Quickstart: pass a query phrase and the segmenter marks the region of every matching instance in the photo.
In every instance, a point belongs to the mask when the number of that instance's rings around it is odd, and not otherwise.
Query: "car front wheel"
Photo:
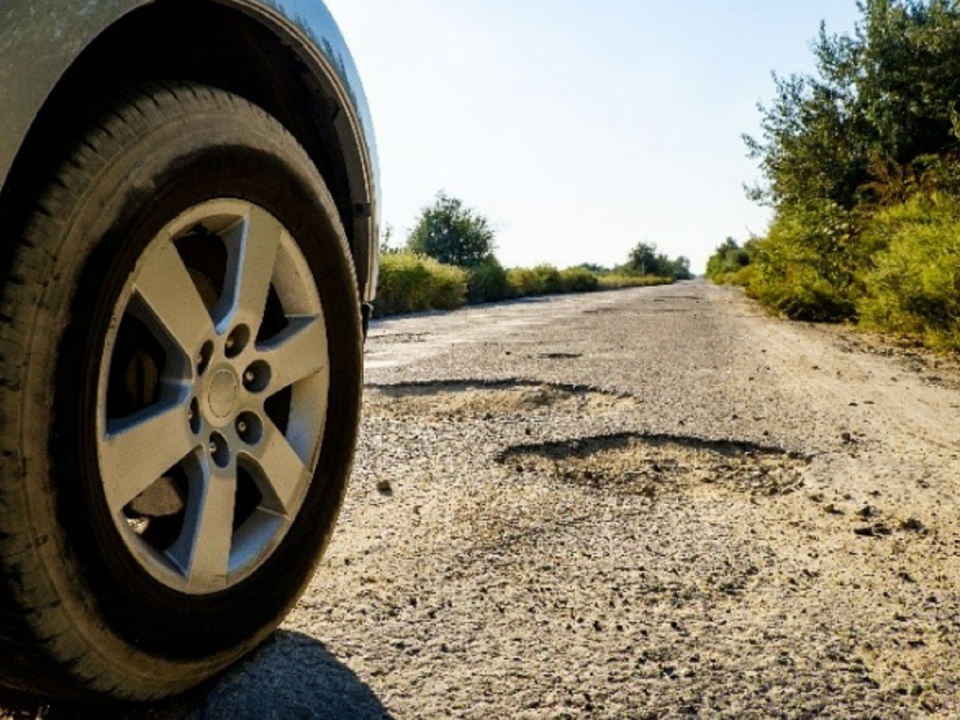
[[[2,229],[8,242],[0,304],[0,612],[0,680],[14,686],[72,697],[158,698],[182,691],[220,671],[262,641],[279,623],[307,584],[332,531],[350,471],[359,417],[363,351],[358,296],[351,258],[334,202],[306,153],[278,122],[247,101],[211,87],[170,82],[130,88],[112,99],[84,127],[33,205]]]

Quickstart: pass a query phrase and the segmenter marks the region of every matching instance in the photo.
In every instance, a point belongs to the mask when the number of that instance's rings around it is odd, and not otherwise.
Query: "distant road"
[[[117,717],[558,717],[770,716],[905,717],[960,714],[960,507],[960,373],[946,362],[836,330],[768,319],[736,291],[689,282],[669,287],[551,298],[381,321],[371,327],[362,450],[335,540],[313,583],[274,641],[237,671],[187,699]],[[54,705],[46,718],[68,717],[78,709]],[[10,699],[10,712],[33,711],[30,701]]]

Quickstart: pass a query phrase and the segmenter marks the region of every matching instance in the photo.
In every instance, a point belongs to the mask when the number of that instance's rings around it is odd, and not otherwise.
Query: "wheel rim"
[[[197,205],[170,222],[145,248],[113,311],[98,379],[97,454],[107,507],[121,537],[139,566],[168,587],[191,595],[223,591],[250,576],[270,558],[299,512],[316,468],[323,433],[329,383],[329,352],[319,293],[310,267],[294,239],[278,220],[259,206],[237,200],[217,200]]]

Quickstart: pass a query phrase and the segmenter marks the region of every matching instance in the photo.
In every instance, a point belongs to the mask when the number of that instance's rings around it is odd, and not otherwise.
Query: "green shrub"
[[[734,271],[716,274],[712,278],[713,282],[719,285],[732,285],[741,287],[745,287],[749,286],[755,275],[757,269],[752,265],[746,265]]]
[[[759,300],[765,305],[782,313],[791,319],[818,322],[840,322],[854,316],[855,304],[844,292],[819,273],[818,269],[809,265],[799,264],[790,269],[787,275],[779,282],[771,283],[758,271],[750,285],[751,295]]]
[[[507,278],[514,295],[519,297],[549,294],[562,292],[562,285],[560,273],[553,265],[542,264],[531,268],[515,268],[508,271]]]
[[[929,345],[943,349],[960,350],[960,200],[935,194],[927,198],[917,197],[904,204],[878,213],[871,224],[869,231],[875,245],[881,248],[875,256],[873,268],[865,277],[866,292],[858,304],[862,324],[872,328],[917,336]]]
[[[379,317],[420,311],[453,309],[464,305],[467,283],[467,273],[460,268],[442,264],[430,258],[407,252],[382,254],[381,261],[375,315]]]
[[[507,280],[513,296],[520,297],[543,294],[545,289],[542,278],[530,268],[513,268],[507,271]]]
[[[531,269],[541,280],[544,294],[555,294],[563,292],[563,288],[560,273],[557,268],[551,265],[541,264]]]
[[[869,261],[870,249],[861,237],[863,220],[858,213],[845,210],[831,201],[821,200],[804,207],[781,208],[766,237],[757,243],[750,280],[750,293],[767,306],[793,319],[834,322],[855,317],[857,300],[862,294],[862,284],[859,277]]]
[[[475,304],[505,300],[514,296],[513,289],[507,279],[507,272],[493,256],[489,256],[478,265],[468,271],[467,288],[467,301],[471,304]]]
[[[560,272],[560,280],[561,292],[570,293],[590,292],[598,289],[599,283],[597,275],[582,267],[572,267],[564,270]]]
[[[730,283],[731,277],[747,267],[752,263],[756,246],[756,239],[748,240],[742,247],[733,237],[728,237],[714,252],[708,261],[705,274],[707,278],[718,284]]]
[[[672,284],[675,282],[674,278],[646,275],[641,276],[619,273],[613,273],[598,277],[599,289],[604,290],[623,289],[623,288],[656,286]]]
[[[516,268],[506,271],[492,255],[470,270],[442,264],[428,257],[408,252],[387,252],[382,254],[375,312],[376,317],[432,310],[456,309],[466,303],[474,304],[499,301],[517,297],[580,292],[669,284],[674,282],[673,277],[640,276],[627,273],[610,273],[599,275],[582,266],[559,270],[552,265],[544,264],[529,268]]]

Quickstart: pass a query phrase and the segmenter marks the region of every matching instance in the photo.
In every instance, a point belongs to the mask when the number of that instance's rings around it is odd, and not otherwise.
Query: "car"
[[[329,10],[318,0],[0,0],[0,684],[77,700],[153,700],[181,693],[225,669],[272,634],[309,582],[334,528],[354,458],[360,414],[365,326],[374,297],[378,267],[378,169],[370,114],[353,60]]]

